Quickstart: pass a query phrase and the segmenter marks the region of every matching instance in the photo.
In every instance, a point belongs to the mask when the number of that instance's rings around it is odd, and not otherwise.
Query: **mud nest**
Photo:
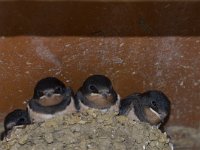
[[[8,138],[1,142],[0,143],[0,149],[3,150],[56,150],[68,149],[66,150],[87,150],[130,150],[146,150],[170,150],[169,141],[167,137],[166,133],[163,133],[158,129],[149,125],[148,123],[137,122],[130,120],[126,117],[122,116],[116,116],[116,114],[112,112],[105,113],[97,111],[91,110],[84,111],[86,112],[62,116],[59,116],[41,123],[32,124],[25,127],[15,127],[12,131]]]

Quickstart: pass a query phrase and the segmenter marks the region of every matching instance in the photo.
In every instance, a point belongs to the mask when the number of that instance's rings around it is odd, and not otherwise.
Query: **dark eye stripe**
[[[38,91],[37,93],[39,97],[44,95],[42,91]]]
[[[90,85],[89,88],[93,93],[98,93],[98,92],[97,88],[93,85]]]
[[[62,87],[56,87],[55,90],[55,92],[62,93],[60,92],[64,92],[63,91]]]
[[[153,101],[151,102],[154,107],[157,107],[157,105],[155,101]]]

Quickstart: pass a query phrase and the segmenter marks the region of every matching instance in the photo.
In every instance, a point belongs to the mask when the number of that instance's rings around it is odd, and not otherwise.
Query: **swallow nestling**
[[[153,91],[149,91],[142,93],[135,93],[127,97],[120,102],[119,115],[127,115],[130,119],[134,120],[138,120],[143,122],[147,122],[151,124],[159,127],[165,120],[168,115],[169,115],[170,107],[170,102],[165,94],[160,91],[152,90]]]
[[[4,122],[4,127],[5,131],[1,134],[1,140],[3,140],[9,133],[13,128],[15,126],[26,125],[31,123],[28,113],[26,110],[18,109],[15,110],[11,112],[5,117]]]
[[[34,90],[34,94],[32,99],[28,101],[27,107],[31,121],[32,122],[41,122],[47,119],[49,119],[57,115],[65,114],[70,113],[76,112],[76,109],[74,104],[73,93],[72,89],[69,87],[65,87],[64,83],[56,78],[54,77],[46,77],[48,78],[41,79],[36,85]]]
[[[82,111],[85,109],[91,108],[98,109],[104,111],[110,110],[117,111],[119,106],[118,106],[120,99],[119,95],[116,93],[109,78],[103,75],[91,75],[93,76],[89,76],[84,82],[82,86],[77,92],[75,96],[75,104],[78,111]]]

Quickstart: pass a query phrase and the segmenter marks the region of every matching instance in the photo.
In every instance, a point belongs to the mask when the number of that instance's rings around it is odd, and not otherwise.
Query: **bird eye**
[[[24,118],[20,118],[17,123],[19,125],[23,124],[24,122],[25,124],[25,119]]]
[[[151,104],[154,106],[152,107],[157,107],[157,105],[155,101],[151,101]]]
[[[61,87],[56,87],[55,92],[56,93],[62,93],[62,91],[63,91]]]
[[[37,91],[38,98],[39,97],[40,97],[44,95],[42,91]]]
[[[89,87],[90,91],[94,93],[98,93],[98,91],[94,85],[90,85]]]

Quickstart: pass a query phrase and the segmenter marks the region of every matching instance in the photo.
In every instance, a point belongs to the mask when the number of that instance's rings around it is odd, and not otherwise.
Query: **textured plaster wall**
[[[25,108],[24,101],[28,99],[32,96],[34,86],[39,79],[48,76],[55,76],[64,81],[66,85],[70,85],[76,91],[88,75],[93,74],[105,74],[112,80],[115,88],[119,93],[123,97],[133,92],[141,92],[151,89],[156,89],[164,91],[168,96],[172,103],[172,108],[169,125],[181,125],[195,127],[199,127],[200,123],[200,25],[200,3],[196,2],[176,1],[177,2],[165,1],[145,1],[141,2],[131,1],[115,2],[111,1],[107,2],[97,1],[81,1],[71,2],[67,1],[57,2],[5,2],[0,2],[0,97],[0,118],[2,119],[6,113],[16,108]]]

